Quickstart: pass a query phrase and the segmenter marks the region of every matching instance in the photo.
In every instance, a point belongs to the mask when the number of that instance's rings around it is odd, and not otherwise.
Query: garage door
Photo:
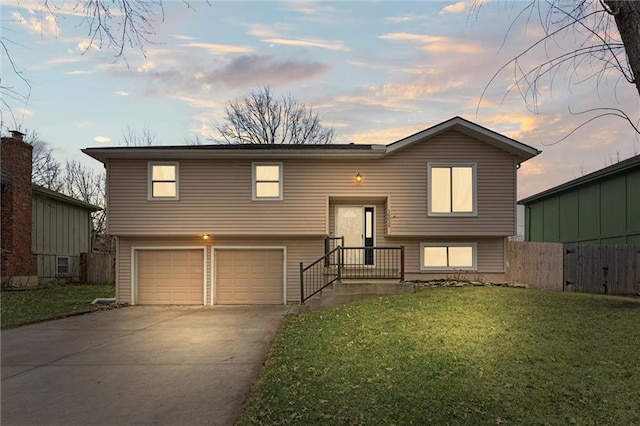
[[[283,270],[284,252],[280,249],[216,250],[216,304],[283,304],[283,286],[284,279]]]
[[[137,296],[136,303],[141,304],[204,304],[203,285],[204,275],[203,250],[137,250]]]

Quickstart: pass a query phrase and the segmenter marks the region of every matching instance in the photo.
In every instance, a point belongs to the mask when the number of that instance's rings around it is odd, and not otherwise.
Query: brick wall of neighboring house
[[[0,165],[2,186],[1,197],[1,224],[0,237],[2,250],[1,255],[0,271],[2,287],[28,287],[37,285],[37,258],[32,252],[32,185],[31,181],[32,159],[32,146],[22,141],[22,134],[18,132],[12,132],[12,137],[1,139]]]

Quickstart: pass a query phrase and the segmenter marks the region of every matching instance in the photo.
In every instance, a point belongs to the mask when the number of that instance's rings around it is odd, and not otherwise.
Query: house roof
[[[572,189],[607,177],[621,173],[630,169],[640,168],[640,155],[635,156],[594,172],[533,195],[518,201],[518,204],[522,204],[525,205]]]
[[[46,188],[32,183],[32,187],[34,195],[37,194],[57,200],[89,210],[93,212],[98,211],[103,209],[98,206],[77,199]]]
[[[186,158],[325,158],[348,159],[375,159],[405,148],[413,144],[433,137],[446,131],[453,130],[473,137],[516,155],[524,161],[542,152],[536,149],[459,117],[455,117],[451,119],[387,145],[377,144],[353,144],[301,145],[275,145],[229,144],[164,146],[128,147],[86,148],[81,151],[103,163],[112,158],[165,159]]]
[[[402,149],[419,141],[424,139],[433,137],[446,131],[454,130],[485,142],[496,147],[507,151],[526,160],[531,158],[541,153],[539,150],[481,126],[458,116],[399,140],[387,146],[387,152],[391,152]]]

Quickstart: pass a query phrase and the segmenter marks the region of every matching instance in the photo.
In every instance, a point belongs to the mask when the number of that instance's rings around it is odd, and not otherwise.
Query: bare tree
[[[241,100],[232,100],[225,109],[225,121],[222,125],[216,126],[223,141],[233,144],[328,144],[333,142],[335,135],[334,130],[325,128],[321,125],[319,116],[309,107],[297,102],[291,95],[275,98],[267,85],[258,90],[251,91],[248,96]]]
[[[33,147],[32,154],[32,182],[47,189],[53,190],[58,192],[62,190],[64,183],[64,170],[61,163],[53,156],[53,149],[45,142],[40,140],[36,132],[27,132],[25,139]]]
[[[94,230],[94,238],[105,231],[106,221],[106,172],[98,173],[76,161],[66,161],[64,172],[64,185],[61,192],[67,195],[102,208],[102,210],[92,213],[93,226]]]
[[[606,79],[612,77],[618,81],[622,80],[634,85],[640,96],[640,1],[608,0],[549,0],[545,2],[530,0],[524,4],[517,15],[516,19],[523,18],[529,22],[537,18],[544,35],[536,42],[519,53],[495,73],[485,88],[478,104],[478,108],[490,85],[507,69],[512,68],[514,76],[514,81],[509,91],[515,90],[520,94],[529,110],[538,114],[538,99],[540,88],[549,80],[552,86],[554,80],[564,69],[569,75],[569,84],[582,83],[590,79],[597,85]],[[579,128],[595,119],[605,116],[613,116],[622,118],[630,124],[636,132],[640,133],[637,123],[638,118],[632,118],[620,109],[603,107],[574,113],[596,113],[596,116],[586,121]],[[531,68],[525,64],[534,50],[543,48],[547,59]],[[571,36],[576,42],[571,49],[554,54],[567,36]],[[476,14],[484,0],[475,0],[473,9]]]
[[[138,146],[136,147],[145,146],[152,146],[157,144],[157,136],[155,133],[151,132],[150,128],[146,127],[142,128],[142,130],[138,130],[127,125],[127,130],[123,133],[123,137],[122,144],[127,147]]]

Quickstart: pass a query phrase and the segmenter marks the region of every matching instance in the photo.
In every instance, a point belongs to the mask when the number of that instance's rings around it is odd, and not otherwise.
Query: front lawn
[[[425,289],[415,294],[376,299],[323,311],[287,316],[275,340],[259,378],[244,408],[239,425],[301,424],[434,425],[478,424],[621,425],[640,424],[640,301],[624,298],[495,287]]]
[[[92,301],[97,298],[114,297],[115,293],[115,285],[108,285],[66,284],[62,285],[52,285],[45,288],[29,290],[14,290],[1,292],[0,317],[1,328],[9,328],[36,322],[69,316],[81,313],[89,312],[105,308],[105,305],[91,305]]]

